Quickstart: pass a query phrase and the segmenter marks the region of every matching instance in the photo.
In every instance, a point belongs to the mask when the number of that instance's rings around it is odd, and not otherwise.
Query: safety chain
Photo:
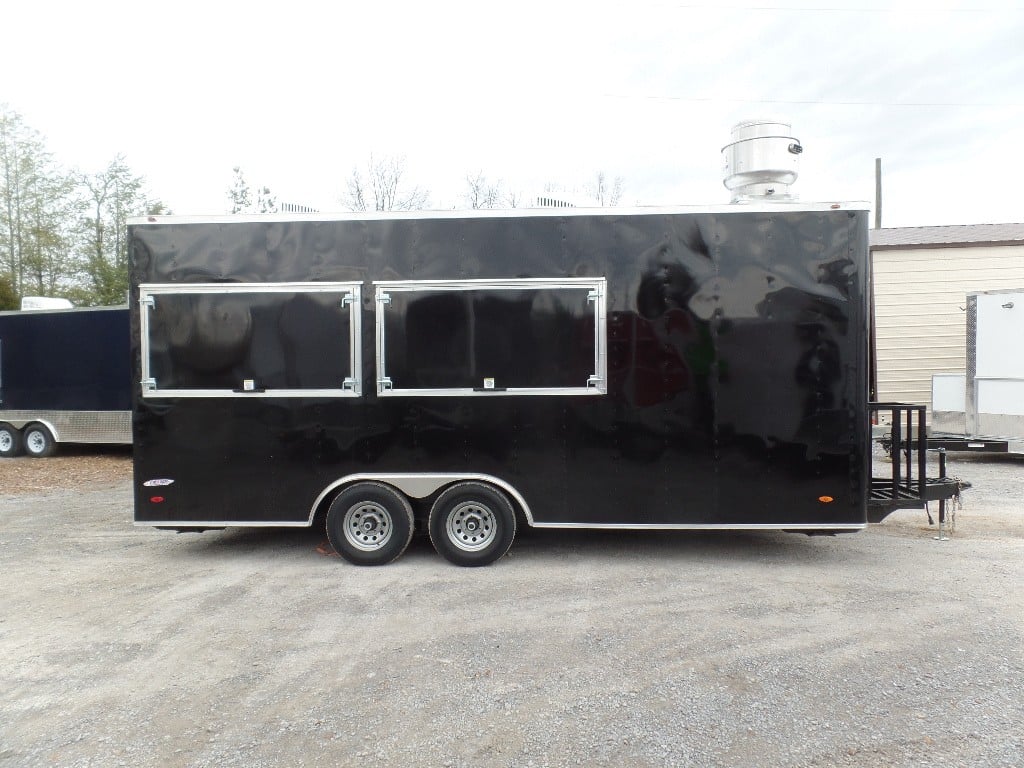
[[[953,496],[949,498],[949,506],[947,512],[946,519],[949,534],[955,533],[956,523],[956,513],[963,510],[963,503],[961,491],[970,485],[963,482],[961,478],[953,476],[949,478],[956,483],[956,490]],[[925,509],[930,527],[935,524],[931,513],[930,502],[926,501],[925,505]],[[941,520],[940,523],[940,534],[942,533],[941,528]]]

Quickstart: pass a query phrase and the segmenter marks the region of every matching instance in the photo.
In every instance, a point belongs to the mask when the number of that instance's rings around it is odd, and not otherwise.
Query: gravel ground
[[[132,527],[128,455],[114,450],[97,456],[85,451],[56,460],[0,460],[0,574],[0,766],[562,766],[1022,766],[1024,758],[1024,460],[971,456],[951,462],[950,471],[973,482],[950,542],[936,542],[923,513],[904,511],[863,533],[825,539],[777,533],[722,534],[526,531],[506,558],[486,569],[459,569],[444,562],[419,538],[401,560],[386,568],[360,569],[327,554],[321,531],[252,529],[184,535]]]

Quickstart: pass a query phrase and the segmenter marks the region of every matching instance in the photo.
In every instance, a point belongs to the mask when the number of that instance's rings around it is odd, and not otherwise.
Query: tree
[[[231,214],[248,213],[274,213],[278,211],[277,199],[272,193],[269,187],[264,186],[257,188],[257,196],[255,205],[252,200],[251,192],[243,172],[239,166],[235,166],[233,170],[234,178],[231,186],[228,191],[228,195],[231,202]]]
[[[499,207],[501,195],[501,185],[500,181],[491,185],[484,176],[481,170],[474,176],[466,176],[468,187],[466,197],[471,209],[487,209]]]
[[[352,174],[346,182],[346,190],[342,200],[343,204],[351,210],[358,211],[374,210],[379,211],[423,209],[429,200],[429,192],[416,186],[410,188],[402,183],[405,172],[405,158],[398,156],[388,156],[378,160],[372,154],[368,161],[365,174],[357,168],[353,168]]]
[[[234,178],[231,186],[228,191],[228,195],[231,201],[231,214],[236,214],[244,212],[248,210],[251,204],[250,190],[240,166],[235,166],[233,169]]]
[[[53,296],[61,294],[78,279],[78,265],[73,256],[75,237],[75,224],[82,211],[82,199],[76,192],[74,177],[58,171],[37,178],[25,198],[22,208],[24,222],[27,226],[22,252],[23,272],[22,294]]]
[[[73,177],[57,166],[38,132],[26,125],[18,114],[5,105],[0,105],[0,274],[4,275],[17,296],[32,293],[53,295],[61,292],[74,283],[76,266],[71,255],[79,206]]]
[[[80,177],[80,182],[86,193],[87,214],[82,220],[81,246],[90,302],[102,304],[119,304],[124,302],[128,289],[128,257],[126,237],[127,218],[136,215],[154,215],[168,212],[163,202],[146,197],[143,178],[133,174],[122,156],[118,155],[105,169],[97,173]]]
[[[264,186],[258,189],[257,196],[256,213],[276,213],[278,209],[276,196],[272,195],[270,189]]]
[[[167,212],[163,204],[144,195],[142,178],[133,174],[120,155],[99,173],[87,175],[62,169],[55,163],[40,134],[25,124],[18,114],[5,105],[0,105],[0,278],[4,278],[16,298],[29,294],[69,297],[79,304],[123,303],[127,292],[128,260],[126,234],[128,216]]]
[[[591,189],[591,194],[600,206],[617,206],[622,198],[624,182],[622,176],[616,176],[609,185],[603,170],[597,173],[596,179]]]
[[[19,300],[12,284],[8,277],[4,275],[0,275],[0,311],[11,310],[17,309],[19,305]]]

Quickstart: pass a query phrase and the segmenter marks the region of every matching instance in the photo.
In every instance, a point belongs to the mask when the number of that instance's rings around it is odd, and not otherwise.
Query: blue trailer
[[[129,312],[125,307],[0,312],[0,458],[24,455],[44,457],[54,453],[58,443],[95,443],[130,444],[132,440]]]

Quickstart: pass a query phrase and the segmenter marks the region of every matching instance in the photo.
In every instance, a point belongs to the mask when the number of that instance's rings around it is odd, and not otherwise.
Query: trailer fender
[[[19,428],[23,431],[28,427],[32,425],[42,425],[47,429],[55,442],[62,442],[59,431],[50,419],[36,417],[22,422]]]
[[[307,524],[312,526],[315,516],[322,506],[336,491],[356,482],[371,481],[383,483],[392,486],[409,497],[419,499],[426,498],[444,487],[458,482],[473,481],[492,484],[509,494],[522,511],[529,526],[535,526],[531,510],[525,499],[513,485],[495,476],[475,473],[395,473],[389,474],[361,473],[344,476],[330,484],[320,493],[312,504]]]
[[[0,423],[4,425],[8,425],[19,431],[32,424],[41,424],[48,429],[56,442],[61,442],[60,434],[58,430],[50,419],[40,417],[33,412],[21,412],[27,414],[19,418],[15,418],[5,417]]]

